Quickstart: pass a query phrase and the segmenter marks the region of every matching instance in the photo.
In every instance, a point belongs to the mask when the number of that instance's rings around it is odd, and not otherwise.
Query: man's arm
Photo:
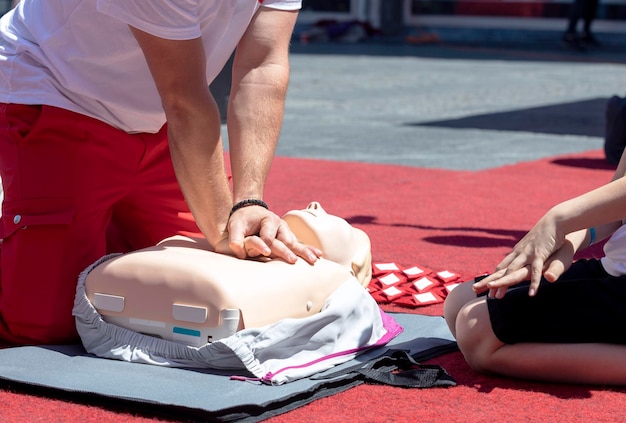
[[[233,65],[233,79],[227,117],[234,203],[245,199],[262,199],[266,181],[278,140],[283,118],[285,98],[289,79],[289,45],[298,12],[277,10],[261,7],[238,45]],[[229,223],[230,247],[238,255],[243,254],[243,240],[238,234],[259,233],[263,241],[254,244],[255,251],[265,255],[270,252],[263,244],[267,245],[273,252],[290,261],[296,260],[294,253],[313,263],[319,254],[309,248],[299,244],[284,221],[259,207],[246,207],[233,214]],[[252,227],[248,223],[255,221],[250,216],[262,214],[262,226]]]
[[[289,77],[289,68],[288,53],[291,36],[298,13],[262,8],[257,13],[237,48],[233,66],[233,80],[227,117],[235,202],[248,198],[262,198],[265,179],[269,170],[280,132],[284,111],[284,105]]]
[[[183,40],[167,40],[146,33],[135,28],[130,28],[142,49],[159,92],[168,123],[168,135],[171,154],[179,184],[200,229],[211,245],[215,246],[227,236],[225,231],[232,200],[224,166],[223,148],[220,133],[221,124],[217,106],[210,92],[206,78],[206,59],[201,39]]]
[[[210,92],[206,79],[206,60],[202,39],[184,40],[169,40],[156,37],[135,28],[130,28],[142,49],[159,93],[168,123],[168,135],[171,154],[179,185],[202,233],[215,250],[224,253],[233,253],[239,257],[272,254],[293,263],[299,256],[312,263],[322,254],[317,250],[300,244],[284,222],[272,212],[257,206],[241,208],[229,221],[229,213],[233,203],[229,185],[225,174],[218,108]],[[278,122],[263,123],[263,117],[250,114],[252,108],[264,102],[236,109],[246,111],[241,114],[234,113],[247,122],[239,126],[254,129],[239,132],[262,134],[259,138],[233,136],[246,142],[233,142],[241,147],[233,154],[236,165],[234,175],[237,197],[262,199],[262,191],[275,147],[281,120],[285,94],[283,90]],[[268,27],[272,23],[257,19],[265,14],[260,13],[254,22],[266,22],[259,27],[254,23],[242,41],[243,59],[238,53],[235,68],[240,69],[243,62],[253,74],[257,65],[271,66],[275,56],[266,52],[261,56],[247,40],[258,39],[258,28],[267,32],[263,38],[265,47],[271,44],[275,28]],[[254,94],[267,95],[263,89],[254,89],[252,95],[247,88],[234,90],[237,101],[249,102]],[[247,81],[236,84],[240,86],[248,84],[245,72],[235,70],[235,78]],[[261,81],[261,88],[275,79],[271,77],[256,78],[252,81]],[[290,16],[291,30],[295,13],[282,12],[283,16]],[[285,35],[283,45],[287,49],[288,39]],[[237,92],[249,93],[240,97]],[[268,59],[259,61],[260,56]],[[253,118],[256,122],[248,123]]]

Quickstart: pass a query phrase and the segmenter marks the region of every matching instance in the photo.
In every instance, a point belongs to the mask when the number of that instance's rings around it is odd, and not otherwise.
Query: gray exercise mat
[[[263,385],[255,382],[230,380],[231,372],[207,370],[171,368],[103,359],[88,355],[80,345],[25,347],[14,347],[0,350],[0,380],[12,387],[44,389],[46,395],[57,393],[87,401],[97,399],[99,404],[108,404],[150,414],[227,421],[259,421],[285,412],[315,400],[347,389],[361,383],[351,371],[392,350],[406,350],[420,361],[455,349],[455,342],[443,318],[410,314],[390,313],[405,330],[385,347],[371,350],[348,362],[311,377],[278,386]]]

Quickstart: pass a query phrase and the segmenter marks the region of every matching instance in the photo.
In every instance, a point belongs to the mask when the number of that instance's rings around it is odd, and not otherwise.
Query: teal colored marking
[[[179,327],[173,327],[173,333],[181,334],[186,335],[198,337],[202,336],[201,335],[200,331]]]

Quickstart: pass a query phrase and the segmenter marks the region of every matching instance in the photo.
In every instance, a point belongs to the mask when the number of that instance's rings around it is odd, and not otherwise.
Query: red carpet
[[[277,213],[304,207],[311,201],[319,201],[330,213],[342,216],[370,235],[375,262],[395,262],[405,267],[420,265],[435,270],[449,270],[460,274],[466,279],[493,269],[495,265],[534,222],[552,205],[602,184],[610,179],[612,171],[604,162],[602,152],[597,151],[543,160],[477,172],[465,172],[366,164],[280,158],[275,160],[265,199]],[[362,385],[337,395],[322,399],[296,410],[269,420],[273,423],[302,421],[409,422],[556,421],[575,422],[579,421],[612,422],[624,419],[626,400],[623,389],[542,384],[478,375],[468,369],[459,352],[431,360],[441,365],[456,379],[459,385],[449,389],[412,390],[382,386]],[[0,390],[0,421],[74,421],[89,422],[126,421],[139,422],[152,420],[102,408]],[[413,310],[419,313],[440,315],[443,307],[439,304]]]

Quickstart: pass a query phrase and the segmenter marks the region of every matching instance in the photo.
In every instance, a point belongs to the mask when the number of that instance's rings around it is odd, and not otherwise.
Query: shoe
[[[578,51],[585,51],[586,49],[584,45],[583,45],[578,37],[576,33],[574,33],[567,32],[563,35],[562,40],[566,47],[568,47]]]
[[[580,39],[580,42],[586,45],[589,45],[595,47],[601,47],[601,43],[597,40],[593,34],[589,32],[585,32]]]

